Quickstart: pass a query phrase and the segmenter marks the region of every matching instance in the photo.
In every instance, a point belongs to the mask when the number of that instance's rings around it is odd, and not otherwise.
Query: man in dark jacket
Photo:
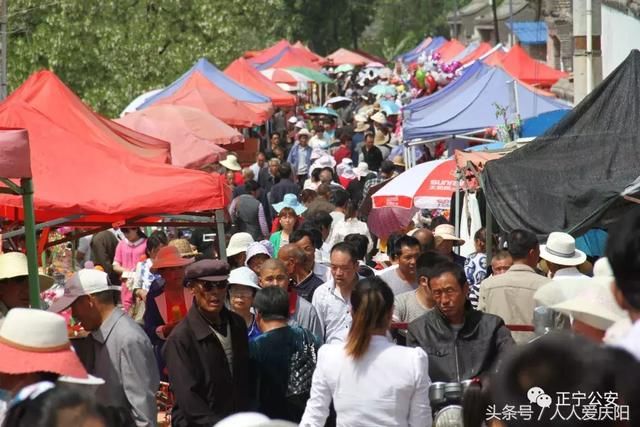
[[[434,266],[428,277],[428,284],[437,307],[410,323],[408,329],[407,346],[422,346],[429,358],[429,374],[432,381],[457,382],[475,377],[489,372],[497,363],[504,353],[515,344],[510,332],[501,318],[472,309],[467,298],[469,289],[463,269],[453,262],[444,262]]]
[[[172,426],[177,427],[190,427],[211,426],[227,416],[248,409],[248,375],[249,363],[247,331],[245,321],[239,316],[229,311],[224,305],[228,284],[229,267],[227,263],[217,260],[202,260],[192,264],[187,268],[185,278],[194,295],[194,303],[184,320],[178,324],[170,335],[164,348],[164,354],[169,374],[169,378],[176,401],[172,414]]]
[[[365,140],[360,153],[359,162],[364,162],[368,165],[370,170],[377,172],[379,169],[383,160],[383,156],[381,150],[374,145],[374,134],[371,132],[367,132],[365,135]]]
[[[300,188],[292,180],[292,169],[291,165],[287,163],[282,163],[279,168],[280,181],[272,187],[269,197],[271,205],[282,202],[285,194],[299,194]]]

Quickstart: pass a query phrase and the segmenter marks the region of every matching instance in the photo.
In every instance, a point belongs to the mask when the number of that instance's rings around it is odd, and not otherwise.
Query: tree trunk
[[[492,8],[493,18],[494,28],[495,42],[496,46],[500,41],[499,28],[498,23],[497,10],[497,6],[496,4],[497,0],[492,0]]]

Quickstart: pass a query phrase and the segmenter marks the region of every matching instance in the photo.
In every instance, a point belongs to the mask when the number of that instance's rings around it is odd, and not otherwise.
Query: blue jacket
[[[300,152],[300,146],[297,142],[292,148],[288,155],[287,162],[291,164],[293,170],[295,175],[298,175],[298,167]],[[307,145],[305,154],[306,156],[306,160],[307,168],[309,168],[311,164],[311,157],[312,149]]]

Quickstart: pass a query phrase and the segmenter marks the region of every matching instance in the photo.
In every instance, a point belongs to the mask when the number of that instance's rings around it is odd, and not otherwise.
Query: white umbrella
[[[337,96],[329,99],[324,103],[324,106],[327,106],[335,104],[347,103],[351,103],[353,99],[343,96]]]

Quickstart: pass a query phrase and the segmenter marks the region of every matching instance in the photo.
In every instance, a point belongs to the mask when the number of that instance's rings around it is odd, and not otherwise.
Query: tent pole
[[[485,232],[486,238],[486,247],[487,265],[490,265],[493,255],[493,219],[491,211],[485,198],[486,225]]]
[[[454,220],[455,228],[455,233],[456,237],[460,237],[460,177],[460,172],[458,168],[456,168],[456,183],[455,206],[455,216]],[[454,248],[454,249],[458,255],[460,253],[459,246]]]
[[[29,272],[29,290],[30,304],[32,308],[40,309],[40,291],[38,269],[37,252],[35,230],[35,216],[33,202],[33,184],[31,178],[22,178],[21,180],[24,214],[24,219],[26,243],[28,268]]]
[[[226,248],[225,236],[224,223],[224,213],[221,209],[215,210],[215,218],[217,225],[217,231],[219,246],[219,258],[223,261],[227,261]]]

